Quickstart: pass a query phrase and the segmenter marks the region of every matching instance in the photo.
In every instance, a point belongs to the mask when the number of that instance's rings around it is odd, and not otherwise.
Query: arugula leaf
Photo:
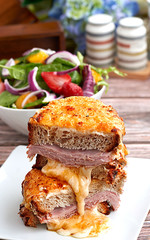
[[[84,59],[83,55],[79,52],[77,52],[77,56],[79,60],[81,65],[83,64]]]
[[[99,90],[100,92],[101,86],[106,86],[106,92],[105,90],[106,94],[108,91],[109,85],[106,81],[102,80],[98,82],[97,83],[94,87],[94,93],[97,93]]]
[[[115,67],[111,66],[108,68],[107,69],[97,68],[91,65],[91,68],[101,75],[102,78],[109,79],[109,73],[112,72],[116,73],[117,75],[122,76],[122,77],[126,75],[127,74],[125,74],[121,72]]]
[[[16,103],[16,99],[17,100],[19,96],[11,94],[11,93],[7,91],[3,91],[0,95],[0,106],[8,107],[12,107],[11,106],[15,101]]]
[[[122,77],[126,76],[127,74],[119,71],[116,67],[110,66],[108,69],[109,72],[113,72],[118,75]]]

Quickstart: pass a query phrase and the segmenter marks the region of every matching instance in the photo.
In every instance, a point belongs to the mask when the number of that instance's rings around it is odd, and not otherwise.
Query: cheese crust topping
[[[87,97],[81,97],[71,97],[52,101],[45,107],[40,110],[30,119],[29,123],[32,124],[41,125],[49,127],[55,126],[63,128],[70,128],[75,129],[82,132],[87,131],[91,132],[95,131],[100,132],[109,133],[113,132],[120,135],[125,135],[125,129],[123,119],[119,117],[119,116],[115,109],[112,108],[112,106],[108,106],[99,100],[93,98]]]

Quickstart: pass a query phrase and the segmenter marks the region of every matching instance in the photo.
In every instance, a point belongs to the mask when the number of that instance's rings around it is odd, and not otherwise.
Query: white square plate
[[[40,239],[49,240],[66,240],[71,239],[71,237],[61,236],[54,232],[47,231],[45,225],[38,226],[37,228],[25,227],[21,219],[18,214],[19,210],[19,206],[22,201],[21,188],[21,184],[26,174],[31,168],[34,162],[29,162],[26,155],[26,146],[18,146],[11,154],[3,165],[0,169],[0,239],[15,240],[42,240]],[[128,158],[128,165],[127,172],[128,176],[127,181],[124,188],[124,192],[121,197],[121,202],[120,207],[117,211],[110,214],[110,228],[108,232],[97,238],[86,238],[89,240],[99,240],[97,239],[106,240],[136,240],[139,234],[141,228],[150,206],[150,159],[132,158]]]

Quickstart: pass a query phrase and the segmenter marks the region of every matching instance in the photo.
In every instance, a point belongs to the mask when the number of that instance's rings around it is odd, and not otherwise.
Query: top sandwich
[[[40,110],[30,119],[29,124],[29,131],[30,129],[30,124],[38,125],[42,125],[49,128],[56,126],[62,128],[67,128],[74,129],[78,131],[83,133],[98,132],[111,133],[115,132],[116,134],[120,134],[125,135],[125,129],[123,121],[112,107],[106,105],[102,102],[93,98],[85,97],[81,97],[71,97],[52,101],[45,107]]]
[[[29,149],[28,154],[30,158],[37,153],[49,158],[54,158],[59,161],[68,166],[97,166],[103,163],[109,162],[111,159],[115,159],[115,155],[120,151],[124,154],[126,150],[122,142],[122,138],[125,133],[124,123],[115,110],[111,106],[107,106],[100,101],[92,98],[84,97],[70,97],[68,98],[51,101],[48,105],[40,110],[30,119],[28,127],[29,127]]]

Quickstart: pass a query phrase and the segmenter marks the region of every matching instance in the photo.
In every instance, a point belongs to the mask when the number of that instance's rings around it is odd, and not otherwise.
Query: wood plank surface
[[[135,98],[131,100],[132,99],[126,98],[108,98],[110,99],[104,98],[103,101],[104,103],[112,105],[118,112],[120,116],[124,119],[126,130],[126,134],[124,138],[126,144],[127,143],[150,143],[150,98]]]
[[[146,218],[142,228],[140,232],[139,236],[137,240],[150,240],[150,210]]]
[[[103,97],[103,98],[107,97],[106,98],[110,97],[115,98],[121,97],[119,98],[130,98],[130,99],[138,97],[139,98],[145,98],[150,97],[150,79],[144,80],[142,81],[138,79],[137,80],[133,79],[119,78],[121,79],[114,78],[108,80],[109,85],[109,89],[107,93]]]

